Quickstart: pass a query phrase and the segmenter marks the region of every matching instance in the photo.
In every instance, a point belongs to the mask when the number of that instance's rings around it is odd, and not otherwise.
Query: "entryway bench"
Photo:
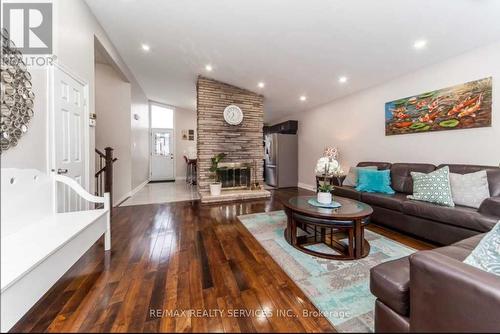
[[[6,332],[23,316],[100,237],[104,235],[105,251],[111,250],[110,215],[110,203],[108,192],[102,198],[91,195],[74,180],[65,176],[54,174],[48,175],[34,169],[23,169],[1,168],[1,175],[1,331]],[[77,201],[79,211],[59,213],[57,211],[56,189],[61,186],[71,188],[72,201]],[[92,203],[100,203],[102,208],[89,210],[88,207],[94,207]]]

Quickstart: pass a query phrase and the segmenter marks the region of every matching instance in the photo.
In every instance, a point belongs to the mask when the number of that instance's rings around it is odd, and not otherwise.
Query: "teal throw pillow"
[[[453,201],[449,176],[449,167],[447,166],[427,174],[418,172],[410,172],[413,180],[413,195],[406,196],[411,199],[433,203],[444,206],[454,207],[455,205]]]
[[[381,170],[381,171],[365,169],[358,169],[358,185],[355,189],[361,192],[383,193],[386,194],[395,194],[395,191],[390,187],[391,181],[390,174],[390,170]]]
[[[493,229],[485,235],[476,247],[471,253],[463,262],[480,269],[500,276],[500,222],[497,222]]]

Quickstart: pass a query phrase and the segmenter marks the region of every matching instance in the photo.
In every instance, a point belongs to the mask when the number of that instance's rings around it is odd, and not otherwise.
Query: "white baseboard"
[[[299,182],[297,186],[298,186],[298,188],[306,189],[307,190],[314,191],[314,192],[316,191],[316,187],[311,185]]]
[[[134,195],[139,191],[147,184],[149,183],[149,179],[146,180],[135,188],[129,193],[129,197],[133,196]]]
[[[127,199],[131,197],[141,190],[145,185],[149,183],[149,180],[150,179],[146,180],[135,188],[121,197],[119,200],[117,200],[113,201],[117,204],[113,204],[113,206],[118,206],[122,203]]]

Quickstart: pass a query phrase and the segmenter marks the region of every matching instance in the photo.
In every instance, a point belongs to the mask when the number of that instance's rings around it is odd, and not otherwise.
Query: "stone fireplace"
[[[200,76],[197,81],[197,146],[198,164],[197,173],[198,187],[202,201],[205,202],[211,180],[210,168],[211,164],[211,158],[218,153],[227,153],[226,157],[219,165],[218,175],[223,184],[223,194],[217,199],[213,198],[209,201],[218,201],[231,200],[231,195],[234,199],[264,197],[270,196],[269,192],[251,186],[253,182],[257,182],[262,188],[263,184],[263,96],[250,91],[208,78]],[[238,125],[230,125],[224,120],[223,113],[225,108],[230,105],[237,105],[243,112],[243,121]]]

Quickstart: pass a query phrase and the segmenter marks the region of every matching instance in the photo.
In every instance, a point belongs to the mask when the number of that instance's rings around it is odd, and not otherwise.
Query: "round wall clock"
[[[243,120],[243,113],[241,109],[238,106],[234,105],[228,105],[224,110],[224,118],[227,123],[231,125],[239,125]]]

